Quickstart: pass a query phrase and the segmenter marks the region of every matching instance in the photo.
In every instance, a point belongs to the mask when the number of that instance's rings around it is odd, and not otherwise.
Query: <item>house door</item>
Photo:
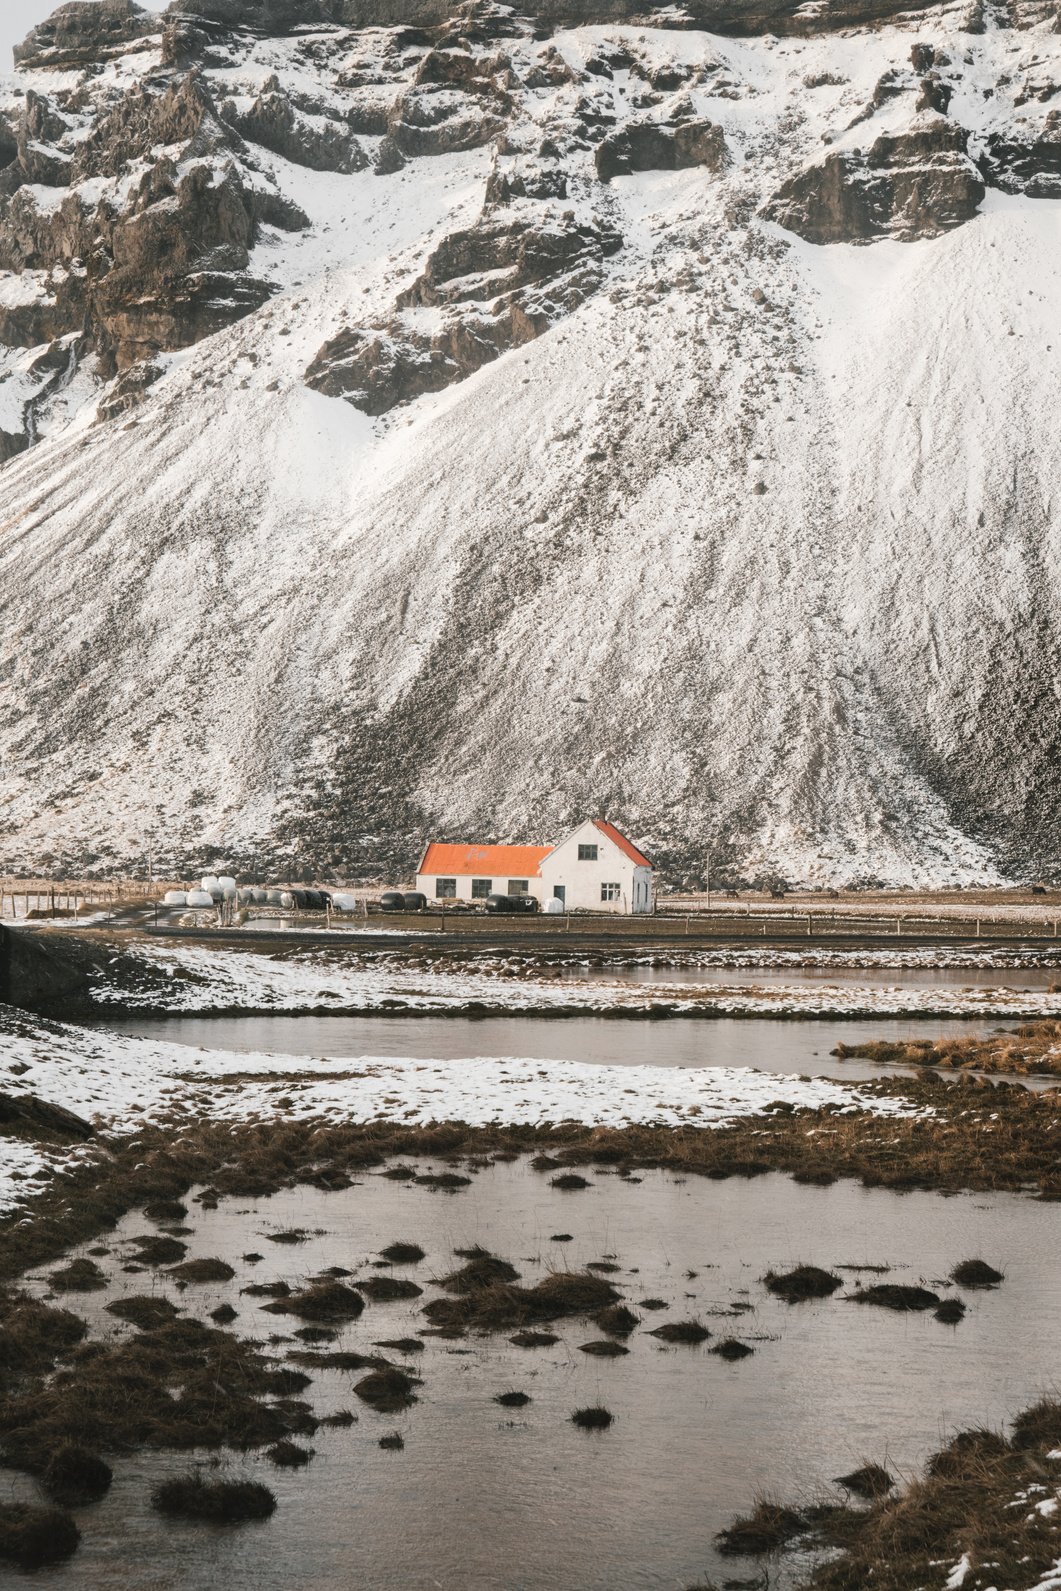
[[[562,904],[566,904],[566,886],[560,885],[555,885],[553,891],[553,897],[559,900]]]

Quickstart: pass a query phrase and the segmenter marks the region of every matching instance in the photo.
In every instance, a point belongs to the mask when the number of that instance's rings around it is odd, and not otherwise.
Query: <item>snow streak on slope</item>
[[[235,858],[293,849],[322,863],[356,858],[361,835],[393,835],[411,854],[421,833],[551,839],[587,812],[607,811],[648,843],[696,856],[709,840],[748,872],[767,866],[808,879],[983,880],[1055,847],[1061,446],[1061,205],[991,190],[976,218],[936,238],[814,247],[757,215],[758,208],[827,147],[859,148],[913,119],[913,93],[891,97],[846,133],[885,72],[904,70],[914,42],[945,50],[955,84],[951,110],[975,140],[1012,107],[1022,71],[1061,75],[1061,38],[1045,31],[966,34],[937,16],[837,38],[734,40],[640,28],[579,28],[550,41],[572,68],[621,45],[660,65],[713,69],[679,92],[725,133],[729,168],[642,172],[596,184],[590,153],[562,149],[576,220],[605,209],[623,238],[600,290],[544,334],[456,384],[373,418],[303,382],[317,350],[346,327],[379,323],[443,236],[476,220],[494,157],[488,147],[413,159],[391,175],[312,173],[264,150],[258,159],[313,223],[300,234],[266,230],[251,263],[279,292],[249,317],[177,355],[130,419],[92,427],[87,410],[0,471],[4,853],[9,861],[194,852],[207,843]],[[291,40],[259,40],[207,77],[215,93],[253,95],[272,73],[305,91],[309,68]],[[586,76],[571,84],[520,92],[511,137],[527,149],[570,122]],[[602,87],[621,126],[644,86],[620,69]],[[547,47],[528,37],[505,41],[520,79]]]

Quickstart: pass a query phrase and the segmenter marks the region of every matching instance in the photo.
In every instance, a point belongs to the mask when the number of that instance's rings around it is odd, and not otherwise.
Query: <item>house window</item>
[[[598,845],[590,843],[579,843],[578,848],[578,861],[596,861],[598,858]]]
[[[435,895],[437,899],[443,899],[456,898],[456,878],[437,877],[436,880]]]
[[[474,899],[485,899],[490,895],[492,886],[492,880],[488,878],[473,878],[471,884],[471,897]]]
[[[566,886],[562,885],[555,885],[553,889],[553,897],[562,903],[566,903]]]
[[[525,879],[508,879],[508,894],[512,896],[526,895],[529,891],[529,882]]]
[[[620,900],[621,888],[620,883],[612,883],[606,882],[601,884],[601,902],[614,902]]]

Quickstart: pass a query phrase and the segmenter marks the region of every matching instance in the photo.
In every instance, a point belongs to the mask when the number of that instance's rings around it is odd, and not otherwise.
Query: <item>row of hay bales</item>
[[[163,905],[178,907],[207,908],[230,902],[247,909],[258,906],[279,908],[296,911],[324,911],[355,912],[360,904],[352,894],[288,886],[261,887],[257,886],[238,887],[233,877],[208,875],[203,877],[198,888],[187,890],[170,889],[163,897]]]

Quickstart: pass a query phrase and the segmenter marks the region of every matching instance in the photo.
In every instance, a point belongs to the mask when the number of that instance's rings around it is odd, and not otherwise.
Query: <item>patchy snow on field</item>
[[[578,1122],[616,1127],[637,1124],[711,1127],[761,1112],[773,1102],[846,1112],[867,1109],[882,1115],[910,1114],[914,1108],[900,1099],[878,1098],[828,1080],[778,1076],[748,1068],[680,1069],[599,1065],[502,1057],[441,1060],[369,1057],[334,1059],[204,1049],[40,1020],[0,1007],[0,1044],[7,1073],[2,1086],[7,1094],[28,1095],[62,1106],[114,1133],[129,1133],[148,1121],[206,1118],[246,1121],[276,1116],[355,1122],[386,1121],[413,1124],[460,1120],[471,1125]],[[64,1158],[91,1153],[82,1145],[59,1151],[0,1137],[0,1210],[19,1203],[26,1196],[28,1178]]]
[[[329,952],[280,958],[224,949],[139,945],[130,953],[143,964],[146,976],[140,988],[102,976],[94,995],[101,1004],[179,1013],[230,1011],[460,1011],[472,1006],[501,1007],[513,1013],[604,1013],[696,1015],[762,1014],[794,1017],[888,1015],[1029,1018],[1061,1015],[1061,994],[990,987],[940,988],[840,985],[687,985],[677,979],[648,986],[591,979],[533,979],[450,966],[444,971],[406,967],[395,961],[339,959]]]

